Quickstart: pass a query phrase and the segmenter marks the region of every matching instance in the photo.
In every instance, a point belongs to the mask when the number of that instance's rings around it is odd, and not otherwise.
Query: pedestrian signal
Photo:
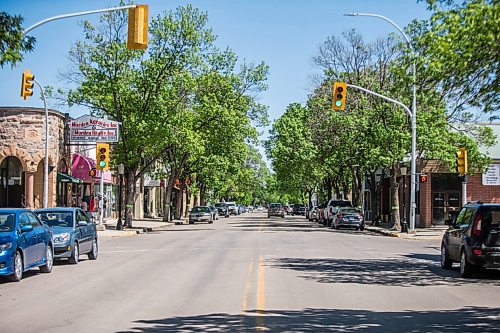
[[[424,174],[420,174],[422,175],[419,175],[419,183],[426,183],[428,180],[428,176]]]

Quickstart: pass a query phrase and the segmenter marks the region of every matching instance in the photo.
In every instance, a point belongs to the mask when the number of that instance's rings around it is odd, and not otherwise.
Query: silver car
[[[191,209],[191,210],[189,214],[189,224],[194,224],[194,222],[204,222],[213,223],[213,216],[212,211],[209,206],[196,206]]]

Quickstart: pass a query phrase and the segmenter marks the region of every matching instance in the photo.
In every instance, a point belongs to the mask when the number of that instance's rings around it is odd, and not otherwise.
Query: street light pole
[[[405,39],[412,53],[413,61],[412,69],[413,73],[412,77],[413,83],[412,94],[413,92],[411,117],[410,115],[411,123],[412,140],[411,147],[411,173],[410,212],[410,230],[413,232],[415,228],[416,215],[415,217],[416,209],[416,127],[416,117],[417,113],[416,104],[416,62],[415,51],[411,43],[410,39],[406,34],[402,28],[389,18],[382,15],[367,13],[348,13],[343,16],[363,16],[379,18],[388,22],[398,30]]]
[[[48,110],[45,96],[43,88],[41,84],[35,79],[32,80],[37,84],[38,88],[39,87],[44,104],[45,112],[45,147],[44,170],[43,193],[43,208],[48,208],[48,185],[49,163],[49,123]]]
[[[117,230],[121,230],[123,229],[122,218],[122,198],[123,184],[124,166],[121,162],[118,166],[119,180],[119,191],[118,212],[118,219],[116,228]]]

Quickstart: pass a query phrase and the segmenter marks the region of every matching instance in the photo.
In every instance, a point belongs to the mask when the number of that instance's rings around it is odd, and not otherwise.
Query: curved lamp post
[[[398,30],[405,39],[412,53],[413,59],[412,69],[413,71],[413,95],[411,115],[412,144],[411,145],[411,180],[410,203],[410,230],[414,232],[416,218],[415,214],[416,210],[416,115],[417,111],[416,106],[416,63],[415,52],[410,40],[402,28],[397,25],[394,21],[384,16],[376,14],[366,13],[348,13],[343,16],[363,16],[379,18],[388,22]]]

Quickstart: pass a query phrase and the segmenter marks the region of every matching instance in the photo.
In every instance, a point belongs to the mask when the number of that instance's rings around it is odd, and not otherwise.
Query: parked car
[[[296,204],[293,206],[292,215],[300,215],[305,216],[306,212],[306,207],[304,205],[300,204]]]
[[[96,260],[98,255],[98,236],[96,226],[85,212],[81,208],[66,207],[62,208],[48,208],[35,210],[34,212],[43,223],[50,227],[53,234],[54,246],[54,258],[57,259],[67,258],[69,263],[74,264],[78,264],[80,254],[87,254],[88,258],[92,260]]]
[[[213,205],[211,205],[209,206],[211,211],[212,211],[212,221],[218,220],[219,218],[218,209]]]
[[[283,208],[285,212],[286,215],[291,215],[293,211],[292,207],[289,205],[284,205]]]
[[[245,213],[246,212],[246,208],[241,204],[239,204],[237,205],[239,214]]]
[[[354,228],[357,230],[364,230],[364,218],[360,209],[349,207],[342,207],[337,210],[335,215],[334,215],[332,224],[332,228],[336,229],[345,228],[343,227],[350,228]]]
[[[447,219],[446,223],[450,226],[443,236],[441,247],[441,266],[445,269],[450,269],[455,261],[460,263],[460,272],[462,277],[470,277],[478,268],[489,268],[500,269],[500,204],[489,204],[478,202],[476,203],[466,204],[461,210],[457,218],[452,221]]]
[[[26,209],[15,209],[5,208],[0,210],[0,275],[6,276],[13,281],[21,281],[24,271],[37,267],[44,273],[50,273],[52,270],[54,256],[52,234],[49,228],[40,221],[34,213]]]
[[[228,205],[226,203],[223,202],[215,204],[215,208],[218,210],[218,214],[219,216],[223,216],[227,218],[228,218],[230,214]]]
[[[213,223],[212,212],[209,206],[194,206],[189,213],[189,219],[188,217],[189,224],[194,224],[194,222],[199,222],[204,221],[209,223]]]
[[[324,204],[320,204],[319,206],[318,204],[316,211],[317,209],[317,222],[324,225],[325,223],[325,209],[326,205]]]
[[[228,202],[226,203],[229,209],[230,214],[234,215],[238,215],[240,214],[237,206],[235,202]]]
[[[313,206],[310,210],[308,210],[307,216],[309,221],[317,221],[317,206]]]
[[[268,212],[268,218],[270,218],[272,216],[279,216],[283,218],[285,217],[285,212],[283,206],[280,204],[282,203],[272,203],[269,205]]]
[[[344,207],[352,207],[352,206],[351,202],[347,200],[343,200],[331,199],[328,203],[325,208],[324,217],[325,222],[324,225],[330,227],[332,224],[334,215],[335,215],[338,210],[337,208]]]

